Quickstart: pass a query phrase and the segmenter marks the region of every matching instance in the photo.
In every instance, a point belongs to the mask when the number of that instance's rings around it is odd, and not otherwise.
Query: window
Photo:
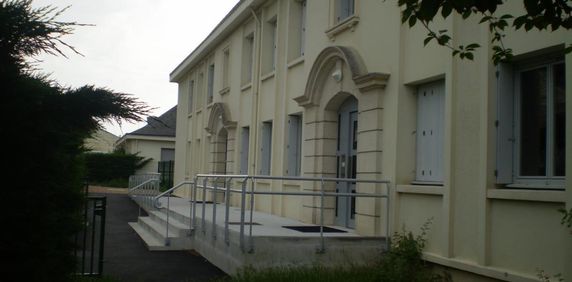
[[[261,152],[260,167],[259,171],[261,175],[270,175],[271,169],[271,163],[272,141],[272,121],[262,122],[262,129],[261,144],[260,148]]]
[[[355,0],[337,0],[337,5],[336,9],[337,13],[336,17],[338,23],[353,15],[355,11]]]
[[[290,61],[300,57],[304,55],[305,47],[306,21],[306,1],[295,0],[290,2],[291,4],[289,8],[290,18],[289,22],[288,37],[288,61]]]
[[[161,148],[160,161],[174,161],[175,157],[175,149],[167,148]]]
[[[244,127],[242,128],[241,137],[241,141],[240,162],[240,174],[244,175],[248,174],[248,168],[249,146],[249,137],[250,133],[249,131],[249,127]]]
[[[188,113],[189,115],[193,113],[194,108],[193,107],[194,84],[194,80],[190,80],[189,85],[189,89],[188,106]]]
[[[513,65],[502,64],[497,72],[498,82],[497,145],[497,182],[503,184],[510,184],[514,187],[555,188],[564,188],[565,163],[565,65],[561,57],[556,57],[542,62],[530,63],[525,62]]]
[[[214,81],[214,76],[215,68],[214,64],[210,64],[208,68],[207,96],[207,104],[209,104],[213,102]]]
[[[229,87],[230,73],[230,51],[229,49],[225,49],[223,53],[223,89],[225,89]]]
[[[198,109],[200,109],[203,105],[203,98],[204,92],[203,94],[204,88],[204,74],[205,73],[201,72],[198,77],[198,83],[196,93],[197,93],[196,98],[197,101],[196,101]]]
[[[252,82],[253,70],[253,66],[254,38],[254,34],[250,33],[244,38],[243,45],[243,62],[242,79],[242,83],[245,84]]]
[[[268,73],[274,71],[276,66],[276,62],[277,34],[277,20],[275,15],[269,20],[267,21],[264,27],[264,34],[263,41],[264,39],[263,50],[264,59],[263,62],[263,73]]]
[[[286,149],[287,149],[287,164],[286,175],[291,176],[300,176],[301,168],[301,156],[302,134],[302,119],[300,115],[288,115],[288,137]]]
[[[418,88],[417,124],[416,135],[416,182],[441,183],[443,180],[443,160],[444,138],[444,100],[445,102],[444,80],[421,85]]]

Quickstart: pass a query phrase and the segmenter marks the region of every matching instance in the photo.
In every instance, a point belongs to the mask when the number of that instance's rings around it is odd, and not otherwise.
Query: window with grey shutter
[[[262,175],[270,175],[271,169],[271,163],[272,141],[272,122],[263,122],[262,127],[261,145],[260,147],[261,155],[259,173]]]
[[[513,69],[510,64],[502,63],[498,65],[496,74],[497,78],[497,118],[495,122],[497,135],[496,158],[496,182],[500,184],[505,184],[512,183],[513,179],[513,173],[514,133],[514,84]]]
[[[432,182],[439,183],[443,181],[443,164],[444,142],[444,100],[445,96],[444,85],[444,81],[438,81],[418,86],[418,93],[417,125],[416,136],[417,147],[416,158],[416,181],[421,182]]]
[[[287,164],[286,175],[291,176],[300,176],[301,166],[301,155],[302,133],[302,120],[301,116],[297,115],[288,115],[288,128],[287,153]]]
[[[241,137],[241,141],[240,162],[240,174],[244,175],[248,174],[248,168],[249,146],[249,137],[250,133],[249,131],[249,127],[244,127],[242,128]]]
[[[213,102],[214,81],[215,69],[215,68],[214,64],[210,64],[208,68],[207,95],[207,104],[209,104]]]

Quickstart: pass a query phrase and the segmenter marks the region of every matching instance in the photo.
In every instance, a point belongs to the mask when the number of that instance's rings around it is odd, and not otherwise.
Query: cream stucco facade
[[[101,129],[93,133],[91,137],[85,140],[84,147],[92,152],[104,153],[108,153],[113,152],[115,143],[119,138],[113,134],[105,130]]]
[[[477,43],[481,45],[472,61],[452,57],[449,50],[431,44],[423,46],[426,30],[419,26],[411,28],[400,23],[400,10],[394,1],[355,1],[354,9],[345,16],[340,10],[340,1],[244,0],[237,5],[194,52],[189,55],[171,74],[170,80],[179,84],[177,119],[175,184],[199,173],[255,174],[348,177],[390,180],[390,214],[385,214],[385,201],[358,198],[352,208],[352,227],[361,235],[384,235],[385,220],[389,220],[392,230],[416,230],[431,217],[432,222],[426,254],[427,260],[460,271],[457,277],[517,281],[534,281],[538,269],[572,278],[572,234],[560,221],[559,208],[572,208],[571,167],[558,159],[572,160],[571,150],[559,151],[563,146],[571,149],[572,105],[561,101],[572,98],[572,55],[563,53],[564,46],[572,43],[571,32],[509,32],[504,43],[513,49],[516,61],[510,65],[511,97],[523,91],[529,65],[546,67],[551,94],[549,102],[559,106],[549,106],[549,125],[548,150],[553,150],[546,161],[551,179],[512,176],[509,181],[500,181],[501,167],[506,164],[501,154],[511,152],[509,175],[517,164],[524,168],[529,152],[501,146],[499,121],[504,112],[501,100],[503,70],[491,62],[489,27],[478,24],[479,19],[453,17],[435,24],[437,29],[448,29],[456,44]],[[256,210],[316,223],[319,201],[274,196],[256,198]],[[287,191],[317,190],[320,185],[291,181],[258,181],[256,190]],[[438,132],[429,147],[420,146],[420,124],[436,116],[443,117],[428,126]],[[327,224],[338,224],[339,203],[331,199],[325,202]],[[295,119],[300,123],[300,154],[297,159],[293,147],[291,124]],[[438,108],[419,102],[423,88],[442,93],[440,100],[430,100]],[[384,185],[358,184],[357,192],[386,192]],[[355,138],[347,154],[340,149],[341,138]],[[502,7],[511,12],[522,10],[520,1],[512,1]],[[524,149],[526,131],[520,128],[517,144]],[[347,132],[340,123],[346,115],[352,121]],[[354,167],[355,171],[340,172],[345,165]],[[422,161],[429,162],[427,170],[419,168]],[[525,114],[508,115],[525,121]],[[516,104],[509,111],[524,109]],[[561,75],[568,87],[562,88]]]

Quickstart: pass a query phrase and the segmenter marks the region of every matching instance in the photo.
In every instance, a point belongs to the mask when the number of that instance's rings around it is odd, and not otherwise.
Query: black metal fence
[[[106,206],[107,202],[105,196],[87,196],[87,185],[86,183],[86,194],[83,217],[83,230],[76,234],[75,239],[75,256],[77,260],[76,273],[85,276],[101,276],[103,272],[104,250],[105,227],[106,215]]]
[[[169,188],[173,187],[174,175],[174,161],[159,161],[158,164],[158,173],[160,173],[160,181],[162,190],[165,190]]]

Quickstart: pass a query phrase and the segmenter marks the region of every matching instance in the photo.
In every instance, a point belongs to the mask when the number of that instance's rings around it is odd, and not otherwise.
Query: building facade
[[[571,32],[509,32],[503,42],[516,54],[512,62],[496,66],[491,62],[490,33],[487,26],[478,24],[480,19],[452,17],[434,23],[436,30],[447,29],[453,36],[454,44],[480,43],[473,61],[454,58],[448,49],[423,43],[427,31],[420,25],[413,28],[401,24],[400,9],[394,1],[335,0],[315,1],[283,0],[244,0],[239,2],[202,43],[170,75],[171,81],[178,83],[178,99],[175,183],[191,179],[198,173],[331,177],[390,180],[391,188],[370,184],[325,186],[328,191],[373,193],[388,192],[391,196],[388,215],[383,201],[371,199],[344,200],[330,198],[325,203],[326,223],[351,228],[364,236],[385,234],[385,222],[389,220],[392,230],[406,229],[415,231],[428,220],[432,220],[425,255],[427,260],[448,268],[458,277],[518,281],[534,281],[538,269],[572,278],[572,234],[560,221],[559,208],[572,208],[571,167],[565,163],[572,158],[570,151],[572,119],[570,103],[564,102],[572,96],[572,55],[564,53],[564,47],[572,43]],[[319,201],[274,196],[256,198],[256,210],[313,223],[318,221]],[[289,181],[257,181],[257,190],[282,191],[312,191],[320,188],[317,184]],[[513,14],[523,10],[521,1],[512,1],[501,8]]]
[[[137,174],[150,173],[158,173],[160,162],[174,161],[175,157],[175,141],[177,112],[177,105],[158,117],[147,117],[147,125],[132,132],[126,134],[116,141],[116,148],[124,149],[128,153],[137,154],[142,157],[152,159],[144,166],[136,171]]]

